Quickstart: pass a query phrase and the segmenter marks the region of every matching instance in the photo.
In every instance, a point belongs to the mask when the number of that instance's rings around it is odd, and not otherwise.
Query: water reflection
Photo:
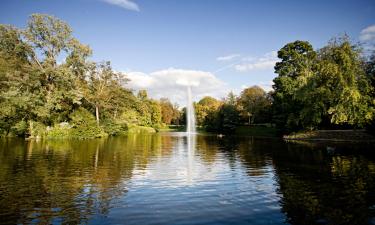
[[[0,139],[0,224],[30,223],[57,224],[63,223],[118,224],[254,224],[369,224],[373,222],[375,217],[375,158],[371,150],[373,146],[349,145],[336,145],[327,149],[327,145],[323,143],[314,145],[288,143],[275,139],[264,139],[208,136],[200,135],[187,136],[182,133],[164,133],[153,135],[133,135],[125,137],[79,141],[44,140],[27,142],[16,139]]]
[[[282,203],[283,211],[288,215],[288,221],[292,224],[373,224],[375,216],[374,199],[375,181],[374,157],[370,146],[360,146],[350,147],[343,145],[337,147],[337,152],[332,154],[325,145],[315,146],[295,145],[291,144],[283,154],[279,153],[274,156],[279,160],[274,160],[276,171],[278,175],[279,190],[283,195]]]

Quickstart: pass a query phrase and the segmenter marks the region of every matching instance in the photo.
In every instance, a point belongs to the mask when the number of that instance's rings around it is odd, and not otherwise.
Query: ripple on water
[[[102,140],[59,142],[38,142],[33,145],[20,143],[12,145],[0,145],[0,224],[32,223],[57,224],[78,224],[82,223],[99,224],[285,224],[285,221],[297,221],[293,224],[313,223],[323,217],[341,224],[350,224],[339,218],[364,218],[351,224],[364,224],[375,216],[372,207],[375,187],[373,178],[375,165],[372,161],[359,157],[334,155],[329,157],[320,152],[288,147],[276,141],[241,138],[223,138],[219,140],[216,136],[197,136],[193,139],[196,145],[189,150],[186,135],[176,133],[158,135],[125,137]],[[356,210],[347,210],[337,207],[335,200]],[[324,215],[316,214],[326,208]],[[336,215],[328,214],[330,208]],[[372,217],[362,215],[361,211]]]

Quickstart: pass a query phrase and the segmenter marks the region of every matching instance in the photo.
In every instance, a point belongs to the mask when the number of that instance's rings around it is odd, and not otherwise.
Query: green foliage
[[[113,136],[122,135],[126,133],[128,129],[128,124],[123,121],[119,120],[112,120],[106,119],[102,124],[103,130],[104,128],[104,132],[111,136]]]
[[[372,119],[374,111],[369,94],[371,91],[369,81],[365,74],[362,60],[360,56],[360,49],[356,46],[351,44],[346,37],[332,40],[328,45],[319,52],[320,60],[317,76],[315,78],[317,84],[316,86],[327,98],[325,102],[328,109],[328,116],[332,124],[348,124],[357,127],[361,127]]]
[[[106,134],[103,130],[96,122],[95,118],[90,112],[83,108],[79,108],[69,115],[69,116],[71,120],[72,128],[70,134],[70,135],[74,137],[87,138],[93,138],[106,136]]]
[[[49,130],[48,129],[47,136],[45,137],[53,139],[58,138],[81,138],[78,136],[73,136],[72,132],[70,131],[72,130],[71,127],[62,125],[57,124],[59,125],[56,125]]]
[[[369,80],[365,75],[362,58],[360,56],[360,47],[351,44],[347,37],[333,39],[328,45],[321,49],[317,53],[312,49],[311,45],[306,42],[297,41],[286,45],[279,51],[278,56],[282,61],[276,64],[274,71],[280,75],[274,79],[274,87],[275,91],[273,95],[274,101],[273,107],[274,113],[274,120],[278,126],[288,131],[293,131],[303,129],[314,129],[324,127],[332,127],[336,125],[341,125],[355,127],[362,127],[366,124],[373,118],[374,110],[370,95],[372,89],[369,84]]]
[[[32,137],[45,137],[47,133],[47,127],[42,123],[41,122],[29,121],[28,132],[29,136]]]
[[[265,91],[261,88],[257,86],[252,86],[254,87],[247,88],[242,91],[240,96],[238,100],[239,107],[241,112],[241,115],[244,120],[248,119],[249,124],[266,122],[270,121],[271,105],[271,100]]]
[[[161,126],[162,113],[160,104],[156,101],[149,99],[146,91],[140,91],[138,99],[129,89],[123,88],[128,80],[124,74],[113,71],[109,62],[98,63],[87,61],[92,53],[91,49],[77,40],[72,35],[72,31],[68,24],[50,15],[38,14],[32,14],[29,19],[27,27],[23,30],[5,25],[0,25],[0,136],[13,135],[37,137],[74,137],[87,138],[105,136],[104,131],[110,135],[117,135],[125,132],[129,125],[137,125],[157,127]],[[178,114],[174,108],[173,120],[179,121]],[[92,117],[95,112],[96,118]]]
[[[100,126],[97,125],[95,118],[90,112],[83,108],[79,108],[73,112],[69,115],[70,123],[65,122],[54,125],[51,129],[47,131],[47,138],[80,138],[84,139],[91,138],[95,138],[107,136],[107,135]]]
[[[152,127],[152,130],[159,129],[171,124],[185,124],[186,109],[181,111],[167,99],[153,100],[149,98],[146,90],[140,90],[136,97],[130,89],[123,88],[128,80],[124,74],[116,72],[112,69],[110,62],[95,63],[88,60],[92,53],[91,49],[72,36],[73,32],[69,25],[53,16],[41,14],[31,15],[26,28],[22,29],[0,24],[0,136],[12,135],[36,137],[74,137],[89,138],[122,134],[136,127]],[[270,95],[257,86],[244,89],[238,99],[231,91],[223,102],[210,97],[205,97],[195,104],[197,122],[199,126],[208,130],[226,133],[233,133],[236,127],[245,123],[251,124],[269,122],[271,111],[273,121],[280,128],[287,132],[305,129],[331,128],[340,126],[354,128],[368,126],[375,127],[374,116],[375,94],[374,55],[365,63],[359,47],[350,43],[347,37],[332,39],[329,44],[316,52],[307,41],[297,41],[287,44],[277,52],[280,60],[275,66],[275,71],[278,75],[274,80],[274,92]]]
[[[11,128],[12,133],[13,133],[18,136],[25,136],[27,134],[28,126],[26,121],[22,120],[18,122],[13,126]]]
[[[129,134],[146,134],[155,133],[156,131],[155,129],[151,127],[137,126],[132,126],[134,127],[129,127],[128,131],[126,132]]]
[[[275,66],[275,73],[280,75],[274,79],[274,92],[272,96],[274,100],[273,107],[274,115],[274,121],[277,126],[288,131],[302,128],[305,118],[298,113],[304,108],[300,98],[302,96],[300,93],[301,89],[307,83],[309,78],[313,75],[314,66],[316,59],[316,53],[313,49],[310,43],[303,41],[296,41],[286,45],[278,51],[278,56],[281,60],[281,62],[277,62]],[[308,125],[314,125],[313,123]]]
[[[230,134],[234,134],[234,132],[239,123],[239,111],[237,108],[234,93],[230,92],[224,102],[218,109],[217,111],[210,111],[207,115],[205,121],[207,131],[212,131]]]
[[[220,120],[219,131],[220,131],[224,133],[233,133],[237,126],[239,122],[239,112],[236,107],[235,105],[229,104],[225,103],[227,104],[222,105],[219,111],[219,122]]]

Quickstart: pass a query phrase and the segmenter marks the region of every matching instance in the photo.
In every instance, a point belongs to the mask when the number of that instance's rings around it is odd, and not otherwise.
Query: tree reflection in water
[[[197,135],[191,142],[186,136],[179,134],[157,134],[155,135],[130,135],[125,137],[89,140],[49,140],[25,141],[17,139],[0,139],[0,223],[6,224],[27,223],[64,223],[73,224],[93,222],[106,222],[112,211],[119,211],[119,215],[139,219],[132,224],[139,222],[147,223],[151,221],[137,217],[132,217],[130,209],[136,208],[135,213],[147,213],[149,209],[145,206],[135,204],[134,199],[143,200],[143,196],[153,196],[147,203],[158,210],[160,221],[182,221],[186,219],[194,224],[202,221],[200,215],[217,215],[203,218],[209,223],[234,223],[263,224],[270,221],[277,224],[368,224],[375,216],[375,172],[374,153],[369,152],[373,146],[335,144],[328,152],[326,144],[303,144],[287,143],[277,139],[263,139],[247,137],[220,137],[205,135]],[[132,190],[137,192],[131,198],[127,197]],[[170,206],[177,203],[180,208]],[[181,210],[186,208],[190,211]]]

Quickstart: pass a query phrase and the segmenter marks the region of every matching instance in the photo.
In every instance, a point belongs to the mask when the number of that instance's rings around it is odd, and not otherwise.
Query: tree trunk
[[[99,124],[99,108],[96,104],[95,108],[96,110],[96,119],[98,126]]]

